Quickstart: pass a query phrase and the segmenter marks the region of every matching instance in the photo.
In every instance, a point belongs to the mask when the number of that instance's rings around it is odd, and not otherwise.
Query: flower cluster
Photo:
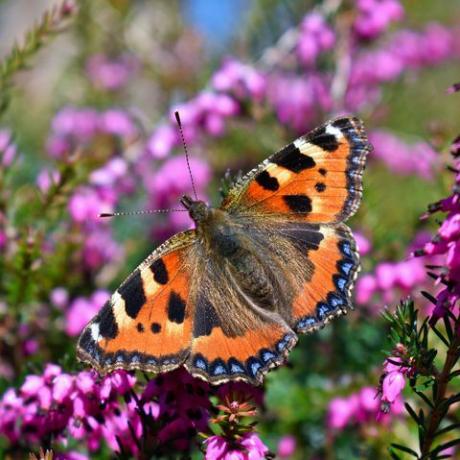
[[[135,123],[130,115],[122,110],[113,108],[100,112],[91,108],[83,108],[67,107],[60,110],[53,119],[51,133],[47,143],[47,149],[49,154],[55,158],[62,158],[73,153],[78,149],[81,149],[104,136],[112,136],[127,144],[135,139],[138,134],[138,130]]]
[[[134,56],[126,54],[113,58],[109,58],[108,56],[101,54],[97,54],[90,57],[87,62],[86,68],[88,76],[94,86],[109,91],[114,91],[122,89],[134,75],[138,67],[138,63]]]
[[[369,273],[361,276],[358,281],[356,287],[356,301],[361,304],[368,304],[375,300],[375,296],[387,303],[394,301],[397,296],[406,295],[412,292],[416,287],[420,287],[426,282],[427,277],[423,259],[410,258],[397,262],[382,262],[377,265],[373,273]]]
[[[386,31],[391,23],[399,21],[404,17],[404,9],[398,0],[356,0],[357,13],[358,13],[353,25],[355,34],[360,38],[368,40],[377,38]]]
[[[373,422],[388,424],[391,420],[391,416],[397,416],[403,412],[403,408],[402,399],[396,396],[392,402],[391,410],[382,416],[380,412],[380,403],[376,389],[372,387],[363,387],[357,392],[345,397],[337,397],[331,400],[328,407],[327,426],[333,430],[341,430],[353,424],[364,425]]]
[[[158,453],[168,449],[173,452],[186,451],[190,448],[191,432],[207,432],[210,405],[207,385],[190,377],[185,371],[177,371],[150,381],[143,387],[139,385],[135,377],[123,371],[116,371],[102,379],[93,371],[84,371],[74,375],[63,372],[59,366],[48,364],[42,375],[28,375],[19,390],[8,389],[0,401],[0,434],[8,439],[11,444],[40,445],[50,440],[61,450],[65,447],[67,434],[74,439],[84,441],[89,452],[96,452],[104,442],[115,452],[125,452],[136,456],[140,449],[146,449]]]
[[[407,144],[398,137],[387,131],[382,130],[374,131],[369,134],[369,140],[374,145],[373,156],[386,164],[391,171],[398,174],[407,175],[416,175],[426,180],[433,179],[434,174],[439,168],[439,155],[428,143],[422,142],[411,144]]]
[[[318,11],[305,16],[300,26],[298,41],[296,50],[299,61],[304,65],[308,67],[314,65],[319,55],[332,49],[335,43],[335,34],[333,30],[326,22],[323,16]]]
[[[443,289],[437,295],[433,312],[429,321],[433,326],[441,318],[447,317],[455,313],[458,317],[458,302],[460,296],[460,201],[458,192],[460,181],[460,171],[456,169],[460,166],[456,144],[455,141],[451,149],[454,155],[455,167],[455,182],[452,193],[450,196],[429,206],[429,214],[437,212],[446,212],[447,216],[442,223],[433,239],[425,244],[422,249],[416,251],[416,255],[421,256],[437,256],[438,264],[432,267],[433,274],[436,278],[438,284],[444,285]]]

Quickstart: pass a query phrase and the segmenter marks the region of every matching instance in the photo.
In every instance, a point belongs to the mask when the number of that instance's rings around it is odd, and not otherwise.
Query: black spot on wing
[[[283,229],[282,234],[288,238],[291,242],[302,254],[307,255],[310,250],[318,250],[321,242],[324,238],[324,235],[320,231],[316,231],[313,227],[312,229],[306,228],[297,228],[293,228]]]
[[[113,339],[118,335],[118,327],[113,313],[113,309],[109,299],[105,304],[98,314],[95,319],[99,326],[99,331],[100,335],[104,338],[108,338]]]
[[[332,126],[342,130],[352,128],[353,126],[351,122],[350,118],[342,118],[335,120],[332,124]]]
[[[167,283],[169,279],[168,273],[166,267],[162,258],[155,260],[150,266],[150,268],[153,274],[154,280],[158,283],[163,285],[167,284]]]
[[[298,148],[292,143],[278,152],[270,158],[270,161],[293,172],[298,173],[306,169],[313,168],[316,164],[313,158],[307,155],[302,154]]]
[[[268,172],[268,171],[265,170],[263,171],[257,175],[255,179],[258,184],[266,190],[275,191],[279,190],[279,183],[276,177],[272,177]]]
[[[185,317],[185,310],[186,304],[182,297],[176,292],[172,291],[169,298],[167,310],[168,316],[169,321],[174,322],[180,324],[184,321]]]
[[[312,205],[311,200],[308,196],[301,194],[296,195],[283,195],[283,199],[291,211],[298,213],[307,213],[312,211]]]
[[[312,132],[308,137],[308,142],[309,142],[325,150],[326,151],[331,152],[335,151],[339,147],[339,143],[336,138],[336,136],[332,134],[328,134],[324,126]]]
[[[318,172],[323,176],[326,176],[327,174],[327,170],[324,168],[319,168]]]
[[[151,324],[151,329],[152,333],[156,334],[160,332],[161,330],[161,325],[159,323],[155,322]]]
[[[321,193],[325,191],[326,190],[326,186],[323,182],[319,182],[315,184],[315,188],[317,192]]]
[[[196,307],[196,311],[194,321],[194,326],[193,335],[195,338],[206,335],[206,336],[211,334],[213,328],[220,326],[220,321],[214,307],[210,302],[204,295],[200,295],[197,302]]]
[[[137,330],[139,333],[143,333],[144,331],[144,327],[142,323],[137,323],[137,327],[136,325]]]
[[[139,270],[136,270],[131,276],[118,290],[119,293],[125,302],[125,310],[128,316],[134,319],[136,318],[140,310],[145,303],[146,299],[143,286],[143,282]]]

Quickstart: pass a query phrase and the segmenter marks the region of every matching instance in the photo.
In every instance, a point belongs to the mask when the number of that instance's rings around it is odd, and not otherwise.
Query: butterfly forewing
[[[230,212],[261,214],[282,214],[291,219],[314,223],[334,223],[342,221],[351,216],[358,208],[362,193],[362,176],[366,156],[370,149],[362,122],[355,118],[344,117],[331,121],[298,139],[270,157],[241,180],[229,193],[222,206]]]
[[[195,233],[191,231],[176,235],[159,248],[137,268],[117,290],[99,313],[84,330],[80,337],[77,350],[79,358],[104,372],[120,368],[149,370],[155,372],[161,372],[171,370],[183,364],[189,353],[192,337],[192,324],[194,308],[190,293],[191,278],[195,268],[194,250],[195,240]]]

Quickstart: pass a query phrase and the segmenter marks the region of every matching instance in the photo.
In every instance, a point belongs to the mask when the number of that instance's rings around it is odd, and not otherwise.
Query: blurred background
[[[46,363],[54,363],[70,374],[83,370],[75,358],[76,337],[123,279],[165,238],[191,225],[186,213],[134,218],[98,219],[99,212],[175,207],[180,196],[191,191],[180,140],[172,115],[175,109],[180,111],[191,156],[191,166],[200,197],[218,205],[220,181],[227,169],[246,172],[276,150],[329,118],[346,113],[362,117],[374,147],[364,179],[364,198],[359,212],[350,222],[361,252],[363,268],[355,290],[356,310],[318,333],[301,338],[286,367],[270,373],[265,386],[264,402],[256,417],[261,438],[279,458],[311,459],[387,458],[387,445],[398,440],[416,443],[416,434],[406,422],[401,403],[377,421],[378,403],[374,396],[387,344],[387,330],[381,314],[385,307],[392,310],[402,296],[413,295],[422,311],[430,308],[419,294],[422,289],[435,291],[424,270],[427,260],[410,258],[411,252],[428,241],[437,224],[420,219],[429,204],[448,194],[452,175],[446,170],[450,144],[460,131],[460,96],[447,90],[460,79],[460,1],[399,0],[265,0],[175,1],[83,0],[77,2],[2,0],[0,4],[0,58],[4,59],[0,81],[0,394],[9,394],[7,388],[20,388],[29,375],[41,375]],[[0,418],[0,453],[17,458],[44,445],[45,435],[26,435],[24,421],[14,427],[3,425]],[[110,458],[111,448],[101,433],[100,443],[91,445],[86,435],[66,434],[53,438],[64,454],[70,448],[92,458]],[[190,455],[201,458],[192,445]]]

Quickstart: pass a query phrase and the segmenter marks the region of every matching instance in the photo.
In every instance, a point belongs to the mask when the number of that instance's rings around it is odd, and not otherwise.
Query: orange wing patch
[[[312,278],[304,284],[301,290],[296,296],[293,303],[293,311],[294,329],[298,332],[306,332],[321,327],[334,317],[344,313],[351,308],[350,297],[353,285],[359,266],[359,259],[354,241],[349,228],[342,224],[336,227],[321,226],[321,232],[324,237],[317,250],[309,252],[309,260],[313,263],[314,270]]]
[[[249,183],[244,190],[230,192],[230,196],[223,206],[232,209],[237,208],[233,202],[238,203],[238,212],[289,214],[292,219],[315,223],[335,223],[345,220],[357,210],[362,194],[362,176],[366,156],[370,149],[362,124],[357,118],[341,118],[326,124],[303,137],[298,139],[271,157],[256,170],[250,173],[248,179]]]
[[[119,288],[81,335],[78,346],[78,354],[80,359],[105,372],[119,368],[148,370],[154,372],[162,372],[174,369],[183,363],[189,352],[192,336],[193,306],[189,299],[189,291],[191,272],[188,257],[188,248],[173,251],[151,261],[149,259],[133,272],[130,276]]]

